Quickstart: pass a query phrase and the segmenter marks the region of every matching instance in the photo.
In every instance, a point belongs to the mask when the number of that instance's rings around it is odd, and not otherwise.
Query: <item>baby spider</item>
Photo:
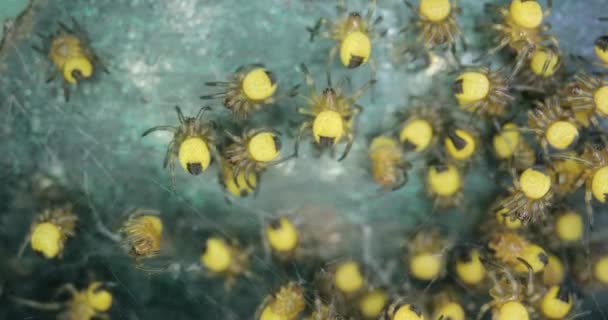
[[[359,313],[363,319],[378,319],[382,312],[385,308],[389,298],[388,294],[386,290],[382,288],[368,288],[362,295],[359,299],[358,305]]]
[[[549,154],[549,147],[555,150],[562,151],[569,149],[575,145],[579,137],[579,125],[573,114],[570,110],[562,108],[559,97],[553,96],[546,99],[544,103],[540,102],[536,102],[536,108],[528,112],[528,126],[530,131],[534,132],[545,154]]]
[[[540,167],[532,167],[527,169],[522,172],[519,178],[515,178],[515,171],[512,172],[513,177],[513,186],[509,188],[509,195],[503,199],[495,206],[495,210],[505,209],[503,215],[507,218],[516,218],[520,220],[525,224],[543,219],[553,204],[555,196],[554,190],[554,173],[548,168]]]
[[[255,194],[259,189],[257,187],[257,176],[254,172],[249,173],[247,179],[244,171],[241,171],[235,179],[234,174],[233,166],[226,161],[222,161],[221,166],[222,167],[219,173],[219,179],[220,183],[223,187],[227,193],[235,197],[246,197],[251,194]]]
[[[296,226],[292,221],[292,220],[285,216],[281,216],[280,218],[274,219],[267,224],[264,229],[265,241],[267,245],[271,250],[273,254],[281,259],[287,260],[291,260],[297,257],[298,251],[300,249],[300,233]]]
[[[424,320],[427,318],[424,311],[419,305],[410,303],[406,301],[406,298],[400,297],[395,299],[385,310],[380,320]]]
[[[225,82],[220,81],[206,82],[205,85],[215,87],[219,87],[226,88],[222,91],[217,93],[201,96],[200,98],[204,100],[223,98],[223,104],[227,109],[231,110],[235,118],[242,119],[247,118],[251,113],[260,109],[264,106],[274,104],[277,99],[275,95],[278,85],[274,74],[268,70],[261,64],[251,64],[238,67],[230,80]],[[295,88],[288,94],[293,96]]]
[[[431,161],[426,176],[426,194],[433,199],[433,211],[440,209],[446,209],[459,206],[463,200],[463,178],[458,168],[451,164],[442,164]]]
[[[18,257],[21,257],[28,242],[34,251],[42,254],[45,258],[49,259],[61,257],[67,239],[75,235],[75,226],[79,218],[73,213],[71,203],[65,206],[54,208],[46,208],[36,219],[31,226],[31,230],[26,240],[19,250]]]
[[[332,154],[336,145],[344,139],[348,141],[342,156],[337,161],[343,160],[347,155],[351,148],[354,140],[354,131],[355,117],[362,111],[362,107],[355,103],[359,98],[376,80],[371,80],[365,84],[351,96],[345,96],[340,87],[333,89],[329,72],[327,76],[328,87],[322,91],[322,95],[317,93],[314,81],[305,65],[301,65],[301,69],[304,74],[308,92],[308,97],[306,97],[308,104],[308,108],[298,108],[299,113],[312,119],[303,123],[300,127],[298,137],[295,144],[295,154],[297,157],[299,142],[306,131],[311,131],[315,143],[322,148],[331,148]]]
[[[407,171],[411,168],[411,164],[405,160],[401,147],[398,141],[387,136],[378,136],[372,140],[368,151],[371,162],[371,166],[372,176],[375,182],[386,190],[397,190],[406,184],[408,179]]]
[[[578,160],[579,156],[575,152],[571,151],[563,153],[558,156],[552,158],[549,164],[555,173],[555,183],[554,190],[556,195],[561,198],[574,193],[581,186],[577,186],[580,177],[583,173],[585,169],[585,164]]]
[[[236,186],[240,186],[240,180],[244,180],[247,186],[252,190],[259,186],[260,174],[265,169],[270,166],[279,164],[292,158],[292,155],[278,160],[280,154],[281,144],[279,137],[280,133],[275,130],[263,128],[261,129],[252,129],[248,130],[240,137],[227,132],[226,133],[233,142],[222,150],[223,159],[231,166],[233,180]]]
[[[529,60],[529,67],[524,70],[521,76],[521,82],[523,83],[522,90],[542,92],[553,91],[554,87],[556,87],[560,79],[558,72],[562,65],[561,54],[559,48],[551,46],[545,47],[538,46],[530,55]]]
[[[430,318],[433,320],[465,320],[465,310],[462,303],[458,301],[461,300],[456,292],[452,289],[448,287],[436,294],[432,298],[433,316]]]
[[[483,116],[492,117],[499,117],[505,115],[508,106],[514,99],[509,93],[509,88],[508,79],[504,74],[502,70],[493,71],[485,67],[467,70],[458,76],[452,87],[453,91],[461,109]]]
[[[63,79],[63,88],[65,101],[69,101],[70,96],[69,85],[75,85],[82,81],[92,77],[96,69],[101,69],[106,73],[110,73],[90,46],[90,40],[85,30],[72,18],[73,27],[71,28],[59,21],[60,30],[53,34],[42,37],[45,42],[43,48],[33,47],[34,50],[48,57],[51,61],[56,69],[47,80],[47,83],[53,81],[59,74]]]
[[[166,131],[173,132],[173,139],[168,145],[163,164],[164,169],[168,165],[171,172],[172,180],[172,186],[175,187],[175,160],[178,160],[183,169],[193,175],[198,175],[209,167],[212,159],[212,154],[216,156],[217,152],[214,143],[214,137],[213,130],[215,126],[212,122],[203,122],[203,115],[207,111],[212,109],[207,106],[201,108],[195,117],[184,117],[179,106],[175,106],[179,122],[179,126],[164,125],[153,127],[145,131],[142,135],[142,138],[153,132],[158,131]]]
[[[58,293],[67,292],[72,296],[69,300],[64,302],[56,302],[44,303],[22,298],[12,297],[12,300],[19,304],[40,310],[55,311],[64,310],[56,318],[60,320],[82,320],[105,319],[110,319],[107,313],[111,308],[113,301],[112,293],[108,289],[110,283],[92,282],[86,289],[78,290],[71,284],[67,284],[60,288]]]
[[[412,18],[408,26],[407,26],[400,31],[405,32],[411,28],[415,28],[418,34],[417,41],[421,43],[427,50],[431,50],[439,46],[446,46],[449,48],[453,48],[456,38],[459,37],[464,46],[464,39],[460,28],[456,20],[457,15],[461,13],[461,10],[454,1],[450,4],[450,0],[420,0],[419,5],[417,9],[411,2],[406,0],[405,3],[411,12],[415,12],[416,16]]]
[[[493,137],[492,143],[495,156],[501,161],[502,169],[514,167],[517,170],[523,170],[534,165],[536,161],[536,152],[519,132],[520,128],[515,124],[507,121]]]
[[[375,20],[372,20],[376,7],[376,0],[370,0],[366,15],[363,18],[359,12],[351,12],[346,15],[347,9],[344,4],[344,0],[338,0],[337,11],[338,9],[338,15],[343,16],[333,21],[324,18],[320,18],[313,27],[306,28],[310,33],[310,39],[312,42],[317,35],[337,41],[330,51],[328,62],[328,70],[332,66],[336,54],[339,53],[340,60],[344,66],[350,69],[355,68],[369,62],[371,78],[375,79],[376,69],[372,57],[372,38],[379,37],[383,33],[378,33],[375,29],[382,20],[382,16],[378,16]],[[322,26],[325,30],[321,31]]]
[[[444,147],[447,154],[451,159],[455,160],[455,164],[461,166],[469,162],[474,156],[479,144],[479,140],[476,132],[467,128],[457,128],[449,125],[445,132]]]
[[[403,114],[399,113],[397,115],[401,120],[398,134],[400,142],[403,144],[405,151],[414,151],[418,153],[423,152],[433,146],[437,141],[441,133],[443,127],[443,120],[440,113],[440,107],[433,103],[424,103],[411,109],[409,107],[407,112]]]
[[[201,263],[212,275],[224,277],[226,280],[225,285],[226,289],[230,289],[236,283],[236,278],[242,275],[253,278],[253,274],[248,269],[250,256],[252,252],[252,248],[244,249],[235,241],[229,241],[219,237],[210,237],[205,241],[200,258]]]
[[[294,282],[289,282],[289,283],[281,287],[277,292],[266,297],[256,313],[255,320],[296,320],[300,314],[306,307],[306,302],[304,294],[304,289],[298,284]]]
[[[421,229],[407,242],[407,254],[406,263],[410,275],[416,279],[424,281],[431,281],[441,277],[445,274],[445,266],[447,243],[442,237],[439,231],[435,229]]]
[[[524,273],[528,271],[528,266],[535,273],[542,272],[548,263],[548,257],[544,249],[538,245],[530,242],[516,233],[509,231],[503,231],[493,234],[487,245],[490,252],[492,252],[495,258],[502,263],[506,264],[517,272]]]
[[[559,42],[555,37],[546,33],[549,29],[548,24],[543,24],[543,20],[549,15],[552,5],[552,0],[547,0],[547,5],[548,9],[544,11],[539,2],[534,0],[512,0],[509,6],[502,6],[497,9],[502,19],[500,22],[492,24],[491,27],[498,33],[495,39],[498,44],[493,48],[488,51],[486,55],[490,56],[508,46],[517,53],[516,62],[514,69],[513,75],[517,74],[520,69],[537,47],[553,45],[558,48]]]
[[[163,224],[157,212],[151,210],[141,209],[135,209],[129,216],[127,220],[121,228],[123,246],[127,249],[130,255],[138,261],[155,256],[160,252],[162,239]]]
[[[600,119],[608,119],[608,80],[606,80],[588,75],[579,74],[574,77],[574,82],[567,86],[567,90],[563,90],[563,94],[562,99],[565,105],[572,109],[575,112],[583,112],[588,120],[598,128],[600,125]]]
[[[460,248],[456,251],[453,268],[457,278],[460,282],[468,286],[475,286],[473,287],[481,286],[486,278],[486,269],[481,258],[481,253],[479,249],[471,248]]]

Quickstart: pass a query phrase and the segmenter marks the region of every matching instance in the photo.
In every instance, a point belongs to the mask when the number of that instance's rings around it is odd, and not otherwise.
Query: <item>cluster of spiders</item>
[[[467,175],[473,167],[490,167],[499,190],[484,216],[475,224],[472,243],[458,244],[462,239],[436,226],[423,225],[407,238],[402,253],[392,253],[403,261],[398,272],[379,272],[377,267],[354,257],[339,257],[333,262],[322,261],[314,254],[327,244],[314,238],[298,216],[282,215],[263,223],[261,244],[243,245],[239,240],[221,235],[210,236],[202,241],[198,266],[209,275],[223,279],[227,290],[231,290],[240,277],[257,278],[250,259],[256,250],[264,249],[277,265],[306,264],[315,270],[313,278],[285,281],[262,299],[253,317],[260,320],[292,320],[303,319],[462,320],[492,312],[492,319],[577,319],[591,314],[582,307],[581,298],[608,285],[608,248],[603,241],[591,241],[594,206],[608,203],[608,142],[604,124],[608,122],[608,82],[602,74],[568,71],[567,58],[546,22],[553,1],[515,0],[485,7],[488,18],[480,27],[488,27],[496,42],[471,66],[462,66],[458,57],[468,48],[458,20],[462,10],[451,0],[419,0],[417,5],[405,0],[412,19],[401,30],[411,51],[445,60],[456,70],[449,97],[429,92],[431,98],[408,102],[392,126],[369,140],[369,178],[385,192],[395,192],[406,184],[412,169],[422,167],[425,194],[432,202],[433,215],[456,209],[467,211],[479,200],[467,192]],[[220,183],[233,197],[244,197],[259,191],[261,174],[266,168],[298,157],[300,141],[308,136],[316,147],[334,154],[338,146],[344,145],[338,162],[346,158],[356,138],[355,126],[364,108],[358,101],[376,82],[376,65],[372,56],[374,43],[386,35],[376,11],[376,0],[370,0],[366,13],[351,11],[339,0],[337,19],[320,18],[308,29],[311,41],[320,36],[334,42],[327,59],[328,69],[333,66],[336,55],[347,70],[369,66],[370,80],[348,95],[342,82],[334,86],[329,71],[325,88],[319,91],[306,65],[300,65],[304,83],[282,93],[275,74],[261,64],[249,64],[238,68],[227,81],[206,82],[206,86],[221,88],[216,92],[199,97],[203,100],[220,100],[238,122],[289,97],[301,96],[304,101],[295,111],[302,117],[291,154],[282,158],[280,132],[268,127],[246,129],[240,134],[231,133],[205,117],[211,108],[203,106],[194,117],[185,116],[176,105],[177,124],[150,127],[141,136],[164,130],[174,134],[167,147],[162,166],[169,167],[175,187],[175,163],[191,175],[200,175],[217,162]],[[88,43],[88,38],[75,21],[73,29],[61,24],[59,32],[50,36],[44,49],[36,48],[50,58],[57,73],[63,76],[66,99],[68,86],[91,78],[97,69],[107,70]],[[139,209],[131,213],[117,234],[110,234],[140,265],[163,252],[163,221],[156,211]],[[34,221],[25,243],[48,259],[60,258],[69,239],[75,236],[78,219],[71,206],[45,209]],[[104,284],[95,282],[80,291],[70,286],[71,298],[62,304],[43,304],[15,297],[14,302],[35,308],[64,309],[69,319],[104,318],[113,298]],[[608,67],[608,36],[602,36],[593,44],[600,68]],[[492,67],[486,59],[504,53],[506,62],[499,68]],[[581,189],[586,217],[575,201]],[[480,297],[486,299],[482,304],[470,303]],[[391,241],[396,235],[385,235]]]

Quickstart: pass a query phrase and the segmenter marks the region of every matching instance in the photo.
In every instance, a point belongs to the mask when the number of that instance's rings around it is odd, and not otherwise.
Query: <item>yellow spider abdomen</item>
[[[544,249],[538,245],[532,244],[527,244],[519,256],[519,257],[528,263],[532,269],[535,274],[543,270],[548,263],[548,257]],[[515,271],[522,273],[528,272],[528,267],[524,262],[518,261],[514,267]]]
[[[554,255],[548,255],[548,263],[543,272],[543,283],[546,285],[557,285],[563,282],[564,276],[564,268],[559,258]]]
[[[512,0],[509,10],[510,16],[517,25],[524,28],[533,29],[539,27],[543,21],[544,17],[543,10],[541,6],[537,1],[527,0]]]
[[[596,171],[593,175],[591,183],[591,191],[596,200],[602,203],[606,203],[608,200],[608,166],[604,166]]]
[[[463,307],[458,303],[453,302],[449,302],[441,307],[435,313],[434,320],[443,320],[447,319],[452,320],[465,320],[465,313]]]
[[[178,157],[181,167],[192,175],[197,175],[206,170],[210,164],[211,158],[210,151],[206,141],[199,137],[188,137],[180,144],[178,152]]]
[[[608,86],[604,86],[596,90],[594,94],[594,100],[597,112],[598,112],[604,116],[608,116]]]
[[[371,41],[369,36],[365,33],[358,31],[353,31],[346,36],[342,41],[340,47],[340,57],[342,64],[348,68],[355,68],[367,62],[371,55]]]
[[[568,148],[574,144],[579,135],[579,131],[576,125],[570,122],[566,121],[556,121],[549,126],[546,131],[546,138],[548,143],[554,148],[558,150],[564,150]]]
[[[294,225],[285,217],[282,217],[269,224],[266,228],[266,235],[268,243],[272,250],[275,250],[281,252],[288,252],[293,251],[296,247],[298,243],[298,237],[299,239],[298,231]]]
[[[485,277],[486,272],[485,267],[481,261],[479,251],[480,250],[474,249],[470,251],[469,256],[470,260],[459,259],[456,261],[455,270],[457,275],[460,280],[466,284],[471,285],[476,285],[482,282]]]
[[[233,174],[233,169],[228,165],[224,165],[222,169],[222,177],[226,190],[235,196],[240,197],[244,197],[250,194],[254,191],[251,187],[257,187],[257,178],[255,173],[250,173],[246,181],[244,169],[240,171],[236,178],[236,183]]]
[[[279,155],[280,147],[280,142],[277,137],[273,133],[267,132],[261,132],[252,137],[249,141],[247,146],[248,152],[252,159],[256,161],[263,162],[269,162],[275,160]]]
[[[395,311],[391,319],[392,320],[424,320],[425,318],[420,309],[410,304],[403,304]]]
[[[532,55],[530,66],[531,70],[537,75],[546,78],[554,75],[558,68],[560,59],[557,53],[551,50],[547,49],[536,49]],[[547,66],[545,70],[545,65]]]
[[[359,308],[363,316],[367,319],[376,319],[380,314],[386,305],[388,301],[388,295],[386,291],[382,289],[375,289],[365,293],[361,298],[359,304]]]
[[[443,260],[441,254],[435,253],[422,253],[410,257],[409,266],[409,270],[412,275],[413,276],[418,279],[427,281],[432,280],[438,277],[440,273],[443,266]]]
[[[462,182],[460,174],[456,168],[451,165],[447,165],[445,169],[439,172],[436,167],[431,167],[428,172],[427,180],[430,186],[431,191],[436,194],[440,196],[451,196],[460,190]]]
[[[408,142],[415,146],[415,151],[420,152],[426,149],[430,144],[432,140],[433,136],[433,129],[431,125],[428,121],[421,119],[416,119],[406,123],[401,129],[399,138],[402,143]]]
[[[231,249],[224,239],[215,237],[207,239],[205,249],[201,257],[201,262],[205,267],[214,272],[220,273],[226,271],[230,266],[232,262],[232,256]]]
[[[514,219],[505,215],[506,212],[508,212],[508,208],[503,208],[501,209],[496,211],[496,218],[499,224],[506,226],[508,229],[513,230],[519,229],[523,225],[521,220],[516,218]]]
[[[277,89],[277,84],[273,76],[270,72],[263,68],[254,68],[246,74],[242,81],[242,88],[243,92],[247,98],[251,100],[258,101],[264,100],[270,98],[274,94]]]
[[[306,302],[302,288],[294,282],[291,282],[280,288],[274,297],[274,301],[270,305],[273,314],[277,315],[279,319],[288,320],[296,320],[301,312],[306,306]]]
[[[344,123],[342,118],[340,114],[335,111],[327,110],[319,113],[315,118],[312,129],[314,137],[316,143],[320,143],[321,138],[325,138],[332,139],[334,144],[335,143],[340,140],[344,133]]]
[[[608,284],[608,256],[603,256],[595,263],[594,268],[594,277],[604,285]]]
[[[260,316],[259,320],[288,320],[284,317],[282,317],[274,313],[270,305],[266,305],[268,306],[265,306]]]
[[[79,57],[71,58],[66,61],[63,70],[63,76],[66,81],[71,84],[76,84],[80,78],[89,78],[93,73],[93,65],[89,59],[84,56]]]
[[[573,306],[573,297],[571,293],[566,291],[566,289],[557,285],[550,287],[549,289],[542,299],[541,306],[541,311],[547,318],[552,319],[564,319],[571,310]]]
[[[498,310],[498,317],[495,319],[506,320],[529,320],[529,315],[527,310],[525,306],[521,302],[517,301],[510,301],[503,304]]]
[[[87,288],[87,292],[86,296],[88,305],[97,311],[104,312],[110,309],[112,305],[113,299],[112,294],[108,291],[101,288],[102,284],[101,282],[94,282]]]
[[[66,62],[69,59],[82,56],[81,42],[76,36],[65,34],[56,37],[52,40],[50,48],[48,55],[51,60],[56,66],[59,70],[63,70]]]
[[[569,242],[582,240],[583,232],[583,220],[580,214],[573,212],[568,212],[559,216],[558,217],[556,223],[556,231],[559,238],[563,241],[569,241]]]
[[[477,72],[465,72],[459,76],[454,84],[454,89],[455,95],[460,105],[464,105],[481,100],[487,97],[490,91],[491,84],[489,79],[485,74]]]
[[[508,123],[502,126],[502,131],[494,136],[493,141],[494,150],[499,159],[506,159],[512,157],[517,149],[520,142],[520,134],[517,125],[512,123]]]
[[[374,138],[371,143],[369,149],[369,153],[370,157],[374,157],[373,156],[379,149],[384,148],[395,148],[397,147],[397,143],[393,138],[386,136],[379,136],[375,138]]]
[[[45,222],[35,225],[31,234],[31,246],[34,251],[42,253],[47,258],[55,258],[61,251],[63,246],[62,239],[62,234],[59,226],[49,222]]]
[[[537,200],[543,198],[550,190],[552,186],[552,181],[550,176],[546,174],[541,171],[531,168],[527,169],[521,174],[519,182],[521,190],[525,195],[529,199]]]
[[[345,293],[353,293],[361,289],[364,283],[364,278],[357,263],[352,261],[348,261],[343,263],[342,263],[335,269],[334,280],[336,287],[341,291]]]
[[[446,19],[450,15],[451,9],[451,5],[449,0],[421,0],[420,2],[419,9],[420,15],[425,17],[429,20],[433,22],[440,22]]]

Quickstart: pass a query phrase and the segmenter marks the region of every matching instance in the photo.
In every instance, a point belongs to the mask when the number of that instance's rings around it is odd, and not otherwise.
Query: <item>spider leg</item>
[[[374,14],[377,7],[377,0],[369,0],[368,11],[367,9],[366,17],[366,21],[370,21]]]
[[[60,310],[65,306],[61,303],[44,303],[32,300],[20,298],[18,297],[10,296],[10,299],[14,302],[21,305],[29,307],[35,309],[40,310],[55,311]]]
[[[347,134],[347,138],[348,142],[344,151],[342,155],[338,160],[338,161],[342,161],[348,154],[352,146],[354,141],[354,137],[352,133]]]
[[[312,129],[312,127],[313,123],[309,121],[305,122],[300,126],[300,127],[297,139],[296,139],[294,147],[294,152],[293,156],[297,158],[298,157],[299,145],[305,131]]]
[[[173,141],[171,141],[167,148],[165,156],[163,162],[163,168],[166,168],[170,158],[174,155],[174,150],[175,142]]]
[[[207,95],[200,96],[200,99],[204,100],[208,100],[212,99],[225,97],[227,93],[225,92],[220,92],[216,93]]]
[[[151,133],[155,131],[165,131],[176,132],[177,130],[177,128],[173,126],[167,125],[159,125],[161,126],[156,126],[148,129],[144,132],[142,133],[142,137],[144,137]]]
[[[201,107],[195,118],[198,120],[201,120],[202,118],[202,117],[206,111],[210,111],[212,110],[211,106],[207,105],[202,107]]]
[[[312,95],[316,94],[316,89],[314,80],[311,75],[309,70],[305,64],[301,64],[300,67],[301,72],[303,73],[309,96],[314,96]]]
[[[592,202],[593,196],[591,190],[591,188],[586,188],[585,193],[584,200],[585,198],[585,207],[586,209],[589,222],[589,227],[592,232],[593,230],[594,221],[593,216],[593,209]]]
[[[183,124],[185,122],[185,118],[182,112],[180,107],[176,105],[175,107],[174,107],[178,117],[180,124]]]
[[[209,82],[205,82],[204,84],[207,86],[215,86],[224,87],[228,87],[232,84],[230,82],[218,81],[213,81]]]
[[[314,26],[310,27],[306,27],[306,29],[310,34],[310,42],[314,41],[315,37],[321,34],[320,30],[322,26],[326,25],[329,21],[325,18],[321,17],[317,21]]]

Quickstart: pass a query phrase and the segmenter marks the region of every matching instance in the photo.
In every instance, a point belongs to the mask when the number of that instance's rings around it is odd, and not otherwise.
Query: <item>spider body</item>
[[[504,210],[501,214],[507,218],[515,218],[520,219],[524,225],[531,221],[534,222],[544,218],[548,210],[553,206],[555,198],[554,185],[554,173],[549,169],[542,167],[532,167],[523,171],[519,177],[513,180],[514,185],[509,188],[509,195],[499,201],[497,205],[495,206],[496,210]]]
[[[417,9],[410,1],[404,1],[410,10],[415,13],[415,17],[411,19],[410,24],[404,29],[415,28],[417,35],[417,41],[423,45],[427,50],[431,50],[439,46],[453,46],[458,37],[462,38],[462,32],[457,22],[457,16],[461,11],[454,1],[444,0],[420,0],[419,4]]]
[[[407,171],[411,166],[404,158],[399,142],[396,140],[387,136],[378,136],[372,140],[368,152],[371,162],[372,176],[375,182],[387,190],[397,190],[407,183],[408,178]]]
[[[31,246],[32,250],[41,254],[48,259],[56,258],[61,256],[67,239],[75,235],[75,229],[78,218],[72,211],[72,205],[68,205],[61,207],[44,209],[42,213],[37,218],[32,225],[28,240]],[[19,256],[22,255],[20,251]]]
[[[492,71],[488,68],[483,67],[465,71],[458,76],[452,86],[453,91],[461,109],[470,112],[489,117],[499,117],[505,115],[508,106],[514,99],[510,94],[508,80],[501,70]]]
[[[142,138],[153,132],[158,131],[168,131],[173,133],[173,139],[168,145],[163,163],[164,169],[168,165],[171,172],[172,180],[172,185],[175,186],[175,162],[178,161],[180,165],[184,170],[193,175],[199,175],[209,167],[213,155],[217,154],[214,142],[213,124],[203,121],[203,114],[211,108],[203,106],[195,117],[184,117],[180,108],[175,105],[175,109],[178,116],[179,126],[164,125],[153,127],[145,131],[142,135]]]
[[[306,306],[306,302],[304,294],[304,289],[298,284],[294,282],[291,282],[286,285],[281,287],[277,292],[269,296],[265,299],[257,313],[260,315],[255,318],[257,319],[262,320],[296,320]]]
[[[154,212],[141,209],[136,209],[129,217],[121,229],[123,236],[123,244],[128,250],[130,255],[139,260],[155,256],[160,252],[162,241],[163,224],[159,216]]]
[[[243,249],[239,244],[234,241],[229,241],[220,237],[210,237],[205,241],[200,258],[201,263],[212,275],[226,278],[225,286],[229,289],[234,285],[236,278],[242,275],[250,277],[253,276],[249,270],[250,257],[252,250],[248,249]]]

